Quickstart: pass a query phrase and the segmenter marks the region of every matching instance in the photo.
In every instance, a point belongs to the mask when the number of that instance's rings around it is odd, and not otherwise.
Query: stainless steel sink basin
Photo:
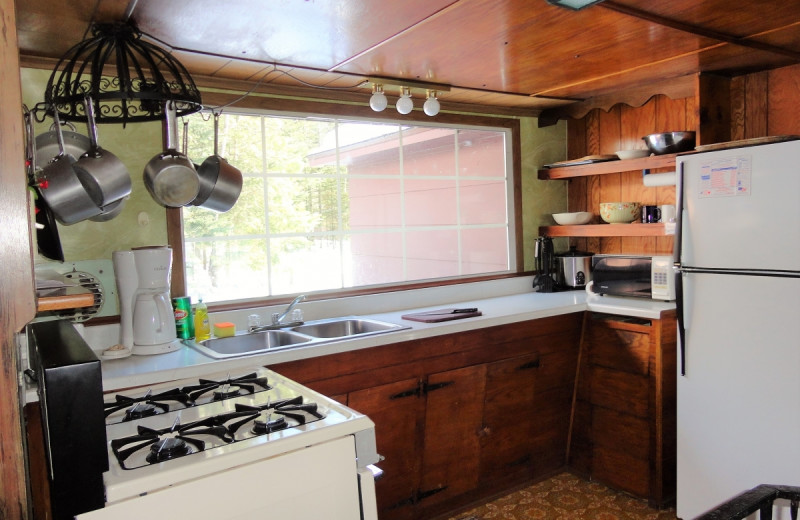
[[[337,318],[333,319],[316,321],[293,327],[289,330],[317,338],[324,338],[331,339],[358,336],[370,335],[400,330],[408,327],[391,323],[376,320],[360,318]]]
[[[219,359],[263,353],[272,350],[314,345],[392,332],[410,328],[409,326],[396,324],[367,318],[351,317],[342,317],[315,321],[284,328],[272,328],[259,332],[238,334],[230,337],[208,339],[200,342],[188,341],[187,344],[206,355],[215,359]]]
[[[243,334],[228,337],[214,338],[196,343],[191,343],[191,345],[210,357],[219,358],[235,357],[257,353],[265,352],[271,349],[290,346],[297,346],[311,342],[314,338],[283,330],[271,330],[263,332]]]

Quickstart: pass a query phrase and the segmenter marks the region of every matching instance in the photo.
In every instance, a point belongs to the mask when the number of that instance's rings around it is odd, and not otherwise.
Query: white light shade
[[[438,114],[440,110],[440,104],[436,97],[430,96],[425,102],[423,106],[424,113],[429,116],[434,116]]]
[[[404,115],[410,113],[413,109],[413,101],[408,93],[404,93],[398,100],[396,104],[396,108],[399,113]]]
[[[388,102],[385,94],[381,91],[376,91],[371,96],[369,104],[371,109],[376,112],[380,112],[384,110],[387,106]]]

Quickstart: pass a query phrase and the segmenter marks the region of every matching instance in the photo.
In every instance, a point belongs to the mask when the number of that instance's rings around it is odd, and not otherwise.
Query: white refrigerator
[[[678,222],[676,232],[676,269],[678,273],[679,357],[677,396],[677,517],[690,520],[758,484],[800,485],[800,140],[694,154],[678,157]],[[788,508],[777,502],[774,519],[789,519]]]

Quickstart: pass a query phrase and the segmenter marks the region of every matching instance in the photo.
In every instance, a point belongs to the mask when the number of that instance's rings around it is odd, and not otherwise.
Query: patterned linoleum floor
[[[562,473],[551,478],[460,514],[449,520],[485,520],[492,519],[515,520],[676,520],[674,509],[657,510],[649,508],[646,501],[634,498],[622,492],[614,491],[601,484],[587,481],[568,473]]]

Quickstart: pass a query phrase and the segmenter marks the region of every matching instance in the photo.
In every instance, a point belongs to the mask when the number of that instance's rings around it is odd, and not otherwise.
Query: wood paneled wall
[[[640,107],[634,107],[618,104],[606,112],[600,109],[591,110],[583,119],[568,121],[568,157],[572,159],[594,154],[612,154],[619,150],[646,148],[642,136],[662,131],[691,130],[696,128],[696,110],[694,98],[687,98],[674,100],[659,94]],[[645,204],[675,204],[675,187],[644,187],[642,180],[642,170],[570,179],[568,190],[570,211],[591,211],[598,216],[600,202],[635,201]],[[570,244],[595,253],[618,254],[672,254],[673,237],[606,237],[598,238],[573,239]]]
[[[800,134],[800,65],[788,67],[736,77],[731,80],[703,83],[694,97],[671,99],[663,95],[656,95],[640,107],[617,104],[607,111],[595,109],[582,118],[568,121],[568,158],[573,159],[593,154],[612,154],[620,149],[646,148],[641,138],[647,134],[668,131],[700,129],[702,108],[714,105],[714,100],[707,99],[712,96],[717,100],[730,100],[730,141],[772,135]],[[642,171],[636,171],[578,178],[568,180],[569,211],[590,211],[599,216],[599,202],[636,201],[646,204],[675,204],[675,189],[671,187],[648,188],[642,185]],[[572,238],[570,243],[582,250],[608,254],[672,254],[673,237],[610,237],[606,238]],[[720,87],[730,91],[719,92]]]

